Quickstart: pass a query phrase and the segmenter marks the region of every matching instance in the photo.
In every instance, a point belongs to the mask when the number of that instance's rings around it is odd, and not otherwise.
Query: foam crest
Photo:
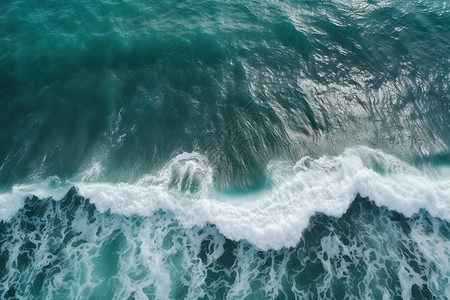
[[[157,175],[146,175],[138,181],[138,185],[142,185],[153,184],[165,186],[166,189],[177,190],[183,192],[203,192],[213,185],[213,170],[209,165],[206,157],[196,152],[190,153],[185,152],[176,156],[167,163]]]
[[[108,210],[114,213],[128,215],[150,215],[159,210],[170,211],[184,227],[203,226],[208,223],[216,225],[221,233],[233,240],[247,240],[261,249],[277,249],[294,246],[298,243],[304,229],[308,227],[311,216],[318,212],[338,217],[344,213],[358,194],[364,197],[368,197],[376,203],[410,216],[425,208],[431,215],[450,220],[450,180],[447,172],[428,174],[380,151],[367,148],[356,148],[345,151],[342,155],[334,157],[325,156],[317,159],[305,157],[291,167],[286,177],[282,179],[281,172],[277,172],[277,166],[284,170],[288,170],[286,163],[270,163],[268,173],[276,176],[275,185],[272,189],[259,194],[225,198],[214,191],[212,181],[213,172],[205,157],[197,153],[183,153],[173,158],[159,173],[145,176],[135,183],[74,183],[81,195],[90,199],[101,213]]]
[[[303,230],[308,226],[310,217],[317,212],[338,217],[344,213],[357,194],[372,199],[379,205],[383,205],[410,216],[422,208],[427,210],[433,215],[446,219],[450,218],[450,182],[447,177],[441,178],[431,176],[383,152],[366,148],[350,149],[340,156],[315,159],[305,157],[291,167],[290,178],[280,179],[280,174],[276,174],[278,184],[271,190],[262,194],[222,199],[212,189],[212,173],[205,160],[197,154],[183,154],[169,162],[158,176],[150,176],[135,184],[122,183],[118,184],[98,183],[77,185],[81,194],[91,199],[101,211],[110,210],[114,213],[148,215],[159,209],[170,210],[185,227],[202,226],[208,223],[214,224],[227,237],[236,240],[246,239],[261,249],[276,249],[296,245],[300,238]],[[198,173],[203,175],[199,180],[204,188],[201,197],[196,194],[179,194],[185,179]],[[286,170],[286,164],[271,164],[272,169],[279,165]]]
[[[35,184],[26,184],[13,186],[12,191],[8,193],[4,193],[0,194],[0,220],[9,220],[23,205],[26,198],[29,197],[35,196],[42,199],[50,197],[56,200],[59,200],[65,196],[70,188],[70,185],[65,184],[58,176],[51,176],[42,182]]]

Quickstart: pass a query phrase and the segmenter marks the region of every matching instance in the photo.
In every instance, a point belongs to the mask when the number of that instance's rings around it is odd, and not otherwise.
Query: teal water
[[[247,242],[234,242],[221,235],[214,226],[185,229],[169,214],[159,211],[151,217],[125,217],[108,213],[99,214],[93,205],[71,191],[63,201],[30,199],[10,222],[1,224],[2,240],[1,267],[3,298],[24,298],[59,299],[68,298],[79,299],[223,299],[294,299],[357,298],[382,299],[444,299],[448,297],[448,258],[450,231],[448,223],[439,221],[423,211],[411,219],[377,206],[365,199],[357,198],[346,213],[339,219],[320,214],[311,219],[311,224],[296,247],[274,251],[262,251]]]
[[[53,2],[11,0],[0,2],[0,297],[14,299],[201,299],[445,299],[450,298],[450,242],[449,235],[450,205],[450,7],[446,0],[337,1],[147,1]]]

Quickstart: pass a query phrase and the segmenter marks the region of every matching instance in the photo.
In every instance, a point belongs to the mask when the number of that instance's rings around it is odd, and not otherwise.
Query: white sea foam
[[[12,193],[6,193],[0,194],[0,220],[8,220],[23,206],[24,202],[24,196],[13,191]]]
[[[51,176],[42,182],[35,184],[26,184],[13,186],[12,191],[8,193],[4,193],[0,194],[0,220],[9,220],[24,204],[25,198],[35,196],[41,199],[51,197],[54,199],[58,200],[64,197],[70,189],[70,186],[62,182],[58,176]]]
[[[417,212],[422,208],[427,210],[431,215],[450,220],[450,175],[444,172],[426,173],[380,151],[366,148],[347,149],[341,156],[313,159],[306,156],[289,169],[285,163],[281,164],[283,170],[288,170],[286,177],[282,181],[280,173],[276,171],[278,163],[269,164],[269,174],[276,176],[275,185],[272,189],[261,194],[229,198],[218,197],[213,188],[212,178],[213,172],[205,157],[197,153],[184,153],[171,160],[159,173],[146,176],[136,183],[89,183],[85,182],[73,183],[81,195],[90,199],[101,212],[109,210],[114,213],[129,215],[150,215],[160,209],[172,212],[184,227],[202,226],[208,223],[216,225],[220,232],[229,238],[235,240],[245,239],[262,249],[277,249],[296,245],[301,237],[302,231],[308,226],[310,217],[317,212],[337,217],[343,214],[358,193],[364,197],[368,197],[378,205],[383,205],[409,216]],[[1,217],[9,217],[16,206],[1,210]],[[29,192],[41,197],[49,197],[32,188]],[[195,193],[181,192],[188,189],[193,185],[197,188]],[[16,187],[11,197],[19,195],[16,191],[23,191],[23,187]],[[10,200],[0,200],[4,203]]]

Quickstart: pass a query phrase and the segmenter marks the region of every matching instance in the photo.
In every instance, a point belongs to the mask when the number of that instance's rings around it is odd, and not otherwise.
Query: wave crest
[[[184,227],[202,226],[207,223],[214,224],[223,235],[234,240],[247,240],[261,249],[277,249],[294,246],[298,243],[304,230],[308,227],[311,216],[318,212],[338,217],[344,213],[358,194],[364,197],[368,197],[380,206],[384,206],[410,216],[425,208],[431,215],[450,220],[450,178],[448,170],[441,169],[431,174],[409,165],[395,157],[377,150],[361,147],[347,150],[343,154],[333,157],[324,156],[317,159],[305,157],[292,166],[285,163],[268,165],[269,172],[274,178],[275,185],[269,190],[242,196],[225,197],[213,189],[213,172],[205,157],[197,153],[183,153],[175,157],[165,165],[159,173],[145,176],[135,183],[93,183],[81,182],[67,183],[66,188],[74,185],[82,196],[90,199],[100,212],[109,210],[113,213],[128,215],[136,214],[145,216],[150,215],[159,210],[171,211]],[[41,184],[32,187],[16,186],[6,199],[5,193],[0,198],[3,204],[31,194],[41,197],[59,197],[63,189],[61,183],[53,189]],[[20,206],[1,206],[0,217],[6,219]]]

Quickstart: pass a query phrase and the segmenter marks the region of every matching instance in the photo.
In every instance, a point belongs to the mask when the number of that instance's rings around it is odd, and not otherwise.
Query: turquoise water
[[[51,2],[12,0],[0,4],[0,297],[14,299],[223,299],[450,299],[450,126],[450,7],[447,1],[238,1],[149,1]]]

